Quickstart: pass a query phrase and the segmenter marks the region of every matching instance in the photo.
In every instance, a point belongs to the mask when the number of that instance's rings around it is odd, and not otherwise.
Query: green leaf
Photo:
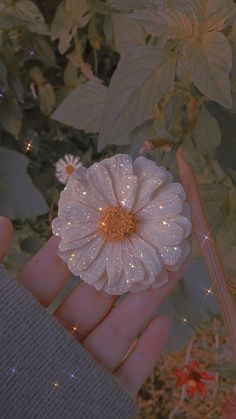
[[[183,145],[184,151],[184,160],[199,174],[203,172],[206,166],[206,161],[203,155],[197,149],[190,138],[189,138],[184,141]]]
[[[8,217],[12,219],[27,218],[33,217],[44,214],[48,211],[48,208],[45,200],[39,191],[35,187],[32,182],[30,177],[27,172],[28,160],[25,156],[17,152],[0,146],[0,214]]]
[[[52,112],[55,107],[55,101],[56,103],[55,97],[55,93],[53,87],[50,83],[45,83],[47,84],[40,85],[38,86],[39,102],[40,109],[42,113],[46,116],[49,116]]]
[[[48,34],[48,28],[43,16],[41,12],[38,8],[32,1],[28,0],[20,0],[15,3],[14,8],[16,19],[20,19],[19,20],[23,26],[24,26],[31,31],[35,33],[36,32],[42,34]]]
[[[9,101],[11,100],[4,99],[2,103],[0,105],[0,123],[4,128],[5,130],[17,138],[18,138],[22,125],[22,112],[20,107],[16,101],[14,100]]]
[[[0,61],[0,82],[2,86],[3,84],[3,87],[6,87],[7,85],[7,69],[3,61],[1,59]]]
[[[136,11],[130,15],[130,18],[138,21],[143,24],[145,31],[155,36],[162,36],[167,38],[171,38],[183,40],[187,40],[193,38],[199,34],[199,29],[197,21],[194,18],[174,9],[167,9],[164,11],[144,10]]]
[[[219,125],[217,121],[204,106],[200,112],[197,119],[195,126],[193,130],[193,138],[197,147],[202,154],[209,157],[214,158],[216,149],[221,143],[221,131]]]
[[[162,4],[162,1],[160,0],[110,0],[110,3],[115,9],[120,10],[128,10],[145,9],[149,7],[156,7]]]
[[[114,33],[115,42],[117,51],[122,54],[129,48],[145,45],[145,37],[144,32],[141,26],[137,23],[128,19],[127,15],[120,13],[111,13],[112,20]]]
[[[176,62],[176,57],[168,57],[155,46],[137,47],[132,53],[123,56],[120,61],[117,68],[112,77],[106,98],[104,111],[101,122],[101,127],[99,139],[99,151],[107,144],[129,144],[129,134],[133,129],[147,120],[153,117],[153,110],[154,104],[164,97],[166,94],[174,89],[174,82]]]
[[[204,37],[201,42],[195,40],[189,43],[185,50],[185,55],[191,66],[192,76],[192,80],[195,85],[205,96],[227,108],[232,108],[232,102],[229,77],[229,73],[232,65],[232,53],[230,45],[227,39],[221,33],[215,32],[209,32]]]
[[[33,50],[35,50],[35,54],[36,58],[38,58],[45,64],[49,67],[56,68],[57,68],[56,59],[54,51],[51,45],[47,42],[47,38],[40,35],[34,34],[30,39]]]
[[[103,111],[107,88],[96,80],[92,80],[78,86],[64,101],[56,110],[51,117],[56,120],[65,124],[81,130],[85,130],[85,132],[96,133],[99,131],[101,116]]]
[[[20,79],[18,75],[14,72],[15,73],[10,73],[8,76],[8,90],[6,91],[10,91],[11,96],[16,97],[16,99],[19,101],[17,102],[23,103],[24,101],[24,90],[21,79]]]

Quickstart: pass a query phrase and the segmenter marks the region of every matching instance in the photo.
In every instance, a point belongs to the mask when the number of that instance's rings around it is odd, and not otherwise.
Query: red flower
[[[226,399],[223,403],[221,407],[222,411],[222,418],[225,419],[235,419],[236,417],[236,384],[233,389],[228,395]]]
[[[210,381],[215,379],[214,376],[209,375],[206,371],[200,371],[196,369],[199,367],[199,361],[195,360],[189,364],[185,366],[181,369],[177,369],[174,371],[174,375],[175,373],[177,379],[176,383],[177,387],[187,384],[187,391],[190,396],[194,396],[197,390],[198,390],[201,395],[205,395],[206,393],[205,385],[202,381],[202,380],[206,380]]]

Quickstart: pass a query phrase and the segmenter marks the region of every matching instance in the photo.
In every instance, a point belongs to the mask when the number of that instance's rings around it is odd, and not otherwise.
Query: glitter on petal
[[[82,166],[81,161],[80,163],[80,158],[72,155],[73,154],[66,154],[65,156],[57,161],[55,165],[56,170],[55,173],[56,177],[60,183],[65,184],[69,181],[68,180],[71,176],[71,175],[75,174],[77,169]]]
[[[136,292],[150,288],[158,288],[168,283],[168,271],[178,270],[191,251],[187,239],[191,231],[190,217],[186,210],[186,196],[181,184],[172,182],[172,175],[163,167],[158,166],[152,161],[142,156],[138,157],[133,163],[129,155],[118,154],[94,164],[88,169],[83,167],[79,176],[67,176],[67,185],[60,195],[58,216],[52,223],[53,234],[61,238],[58,254],[67,264],[70,270],[87,283],[110,294],[120,295],[128,291]],[[73,160],[67,158],[63,166],[72,164]]]

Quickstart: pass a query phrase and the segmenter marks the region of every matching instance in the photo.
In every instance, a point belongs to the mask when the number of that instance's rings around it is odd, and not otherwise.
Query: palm
[[[91,286],[81,282],[62,303],[54,314],[65,327],[71,330],[75,327],[74,333],[76,337],[84,346],[107,370],[111,371],[124,389],[131,397],[135,397],[140,387],[155,365],[169,333],[169,324],[168,319],[161,317],[153,317],[160,304],[176,285],[181,277],[184,267],[180,272],[170,273],[170,282],[166,285],[159,289],[153,289],[133,294],[128,294],[120,303],[116,305],[117,297],[109,295],[101,291],[97,291]],[[69,272],[66,266],[57,255],[57,238],[52,237],[34,257],[30,260],[19,274],[18,279],[39,301],[45,308],[51,303],[63,287],[69,276]],[[6,219],[0,217],[0,236],[2,240],[0,244],[0,260],[6,254],[11,238],[12,227]],[[141,335],[133,350],[127,353],[139,335]]]

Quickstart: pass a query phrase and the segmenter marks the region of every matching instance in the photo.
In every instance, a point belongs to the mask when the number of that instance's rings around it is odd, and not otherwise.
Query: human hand
[[[170,325],[168,318],[161,316],[153,317],[164,298],[168,295],[177,284],[186,266],[186,262],[179,272],[168,273],[171,281],[160,289],[151,289],[133,294],[129,293],[122,301],[116,304],[118,296],[113,296],[101,291],[97,292],[94,287],[82,282],[66,297],[54,314],[60,323],[70,330],[92,356],[109,371],[131,397],[135,398],[143,383],[154,367],[164,346],[169,333]],[[46,309],[64,286],[70,275],[67,266],[57,255],[58,239],[52,236],[38,253],[26,264],[17,277],[19,282],[23,284]],[[0,217],[0,262],[6,254],[10,244],[12,233],[12,225],[6,218]]]

